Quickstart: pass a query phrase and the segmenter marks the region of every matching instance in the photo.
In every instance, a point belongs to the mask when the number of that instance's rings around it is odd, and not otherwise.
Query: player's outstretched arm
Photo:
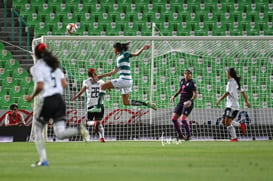
[[[140,49],[134,53],[130,54],[133,56],[137,56],[142,53],[143,50],[146,50],[150,48],[150,45],[146,45],[144,46]]]
[[[117,73],[119,70],[119,69],[115,67],[113,70],[105,74],[100,75],[96,76],[100,79],[105,77],[110,76]]]
[[[78,94],[73,97],[70,98],[71,101],[73,101],[80,96],[85,92],[87,88],[84,86],[80,91]]]

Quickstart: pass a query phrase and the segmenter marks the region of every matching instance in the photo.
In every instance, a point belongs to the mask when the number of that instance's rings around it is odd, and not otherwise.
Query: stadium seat
[[[29,73],[26,71],[27,70],[21,67],[17,67],[19,68],[14,68],[12,75],[15,81],[20,80],[20,81],[24,79],[25,77],[29,76]]]
[[[60,3],[62,4],[57,5],[54,9],[55,12],[59,14],[57,15],[64,15],[62,16],[66,15],[66,14],[71,12],[71,11],[70,7],[67,7],[65,3]]]
[[[13,71],[13,70],[18,68],[19,66],[20,68],[20,62],[14,59],[10,59],[6,61],[4,67],[5,65],[5,69],[8,70],[9,70]]]
[[[7,60],[12,59],[13,58],[12,54],[9,50],[3,49],[2,50],[0,53],[0,59]]]
[[[38,24],[41,22],[43,22],[43,19],[40,14],[34,13],[31,14],[26,16],[25,16],[27,23],[28,26],[33,28]]]
[[[54,10],[53,6],[49,6],[49,4],[48,3],[44,3],[42,6],[40,5],[37,10],[38,10],[38,14],[41,15],[42,15],[46,17],[51,13],[55,12],[54,11]]]
[[[70,13],[65,14],[63,17],[62,21],[64,24],[65,25],[69,23],[75,23],[80,22],[78,20],[78,16],[75,15],[75,14],[68,12]]]
[[[24,0],[13,0],[12,2],[12,6],[17,9],[21,9],[24,5],[25,6],[26,1]]]
[[[33,6],[30,5],[32,4],[27,3],[22,7],[20,9],[20,15],[25,18],[26,18],[30,15],[32,15],[32,13],[37,13],[37,7]]]

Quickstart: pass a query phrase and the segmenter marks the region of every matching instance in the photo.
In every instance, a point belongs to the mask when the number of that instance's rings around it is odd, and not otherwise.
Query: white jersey
[[[52,73],[52,69],[45,63],[43,59],[39,59],[37,63],[33,66],[31,67],[30,71],[33,77],[33,79],[36,85],[39,82],[43,82],[44,86],[42,92],[39,94],[43,97],[46,97],[51,96],[57,94],[63,94],[63,89],[61,81],[64,77],[64,74],[60,68],[58,68],[53,72]]]
[[[236,79],[230,78],[226,86],[226,92],[229,92],[229,95],[227,97],[226,107],[230,108],[234,110],[239,110],[239,95],[240,91],[238,89],[239,87],[236,81],[234,80]]]
[[[84,87],[88,88],[86,89],[87,97],[87,107],[89,107],[97,105],[99,96],[99,92],[101,92],[100,85],[105,82],[102,80],[97,81],[99,82],[94,82],[92,78],[88,78],[88,79],[83,81],[83,87]],[[103,102],[102,103],[103,105]]]

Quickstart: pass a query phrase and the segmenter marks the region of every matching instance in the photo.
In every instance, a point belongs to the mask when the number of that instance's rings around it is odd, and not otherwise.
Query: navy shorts
[[[87,113],[88,121],[98,121],[103,119],[104,113],[104,107],[105,106],[101,105],[101,112],[89,112]],[[95,106],[92,106],[90,107],[87,108],[90,109],[94,107]]]
[[[184,115],[188,116],[191,112],[194,106],[194,102],[192,102],[191,106],[186,108],[184,108],[183,103],[184,102],[179,102],[175,108],[174,111],[174,113],[178,114],[179,116],[183,114]]]

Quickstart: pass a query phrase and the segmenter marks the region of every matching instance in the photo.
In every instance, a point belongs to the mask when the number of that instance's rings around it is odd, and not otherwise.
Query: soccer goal
[[[67,126],[78,126],[80,122],[86,123],[86,114],[85,95],[75,101],[70,101],[70,97],[76,94],[81,89],[83,80],[87,78],[87,69],[92,68],[97,70],[99,75],[112,70],[116,64],[116,57],[113,52],[113,42],[130,42],[130,52],[133,52],[147,44],[152,48],[143,52],[140,56],[131,58],[131,70],[133,78],[133,91],[130,98],[140,100],[151,100],[157,103],[158,109],[157,111],[143,107],[126,106],[122,105],[121,94],[119,90],[113,90],[107,93],[104,100],[106,110],[103,120],[106,140],[160,140],[164,138],[173,138],[177,136],[170,117],[180,97],[177,97],[174,104],[169,102],[170,97],[179,89],[179,82],[185,70],[190,69],[193,73],[193,78],[198,88],[198,96],[193,110],[188,119],[194,140],[221,140],[229,139],[229,134],[221,123],[221,119],[225,106],[225,100],[217,108],[215,104],[218,97],[224,94],[227,78],[225,70],[229,67],[234,67],[241,78],[241,84],[246,93],[251,104],[250,108],[245,107],[242,95],[240,101],[241,109],[235,121],[247,124],[247,133],[242,135],[240,128],[236,128],[239,139],[244,140],[260,139],[264,140],[272,139],[273,129],[273,37],[167,37],[155,36],[147,37],[143,36],[131,37],[67,36],[45,36],[33,40],[33,47],[40,42],[46,43],[49,48],[59,59],[66,74],[69,85],[65,93],[65,98],[67,105]],[[55,139],[53,130],[49,124],[47,133],[49,140]],[[91,125],[89,128],[92,139],[97,140]],[[109,80],[118,77],[118,74],[103,80]],[[82,138],[74,138],[73,140],[79,140]]]

